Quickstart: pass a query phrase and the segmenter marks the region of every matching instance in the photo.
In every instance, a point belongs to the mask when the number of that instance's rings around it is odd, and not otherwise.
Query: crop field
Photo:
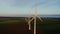
[[[25,17],[0,17],[0,34],[33,34],[33,25],[34,21],[33,23],[34,19],[31,23],[31,30],[29,32],[28,27],[28,25],[26,21],[25,22]],[[60,34],[60,18],[42,18],[43,22],[41,21],[37,18],[37,34]]]

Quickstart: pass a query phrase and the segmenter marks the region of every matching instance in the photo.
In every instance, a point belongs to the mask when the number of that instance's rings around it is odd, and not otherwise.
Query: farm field
[[[25,17],[0,17],[0,34],[33,34],[33,21],[31,22],[32,26],[31,24],[32,28],[31,26],[31,31],[28,30],[28,25],[26,21],[25,22]],[[42,18],[43,22],[41,22],[37,17],[37,34],[60,34],[60,18]]]

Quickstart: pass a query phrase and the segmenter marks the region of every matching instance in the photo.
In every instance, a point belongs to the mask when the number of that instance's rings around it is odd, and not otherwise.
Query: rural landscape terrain
[[[0,0],[0,34],[60,34],[60,0]]]
[[[33,23],[34,19],[31,23],[32,25],[31,26],[31,30],[28,29],[28,25],[26,21],[25,20],[26,17],[0,17],[0,34],[33,34],[33,29],[34,31],[33,27]],[[37,18],[37,34],[60,34],[60,18],[51,18],[47,17],[49,18],[42,18],[43,22],[41,21]]]

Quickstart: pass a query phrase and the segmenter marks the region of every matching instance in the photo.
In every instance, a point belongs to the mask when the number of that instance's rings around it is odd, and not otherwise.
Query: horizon
[[[60,15],[37,15],[37,17],[40,17],[45,18],[43,17],[48,18],[60,18]],[[28,15],[15,15],[13,16],[0,16],[1,17],[28,17]],[[31,17],[35,16],[33,15],[29,16]]]

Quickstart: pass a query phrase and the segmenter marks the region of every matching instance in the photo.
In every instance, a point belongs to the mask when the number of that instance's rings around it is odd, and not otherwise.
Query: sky
[[[3,15],[20,15],[24,14],[22,15],[29,14],[34,14],[35,8],[36,6],[34,5],[37,5],[37,9],[39,9],[37,11],[39,15],[41,14],[46,15],[44,14],[48,15],[46,14],[50,15],[51,13],[51,15],[56,14],[60,14],[60,0],[0,0],[0,16]]]

